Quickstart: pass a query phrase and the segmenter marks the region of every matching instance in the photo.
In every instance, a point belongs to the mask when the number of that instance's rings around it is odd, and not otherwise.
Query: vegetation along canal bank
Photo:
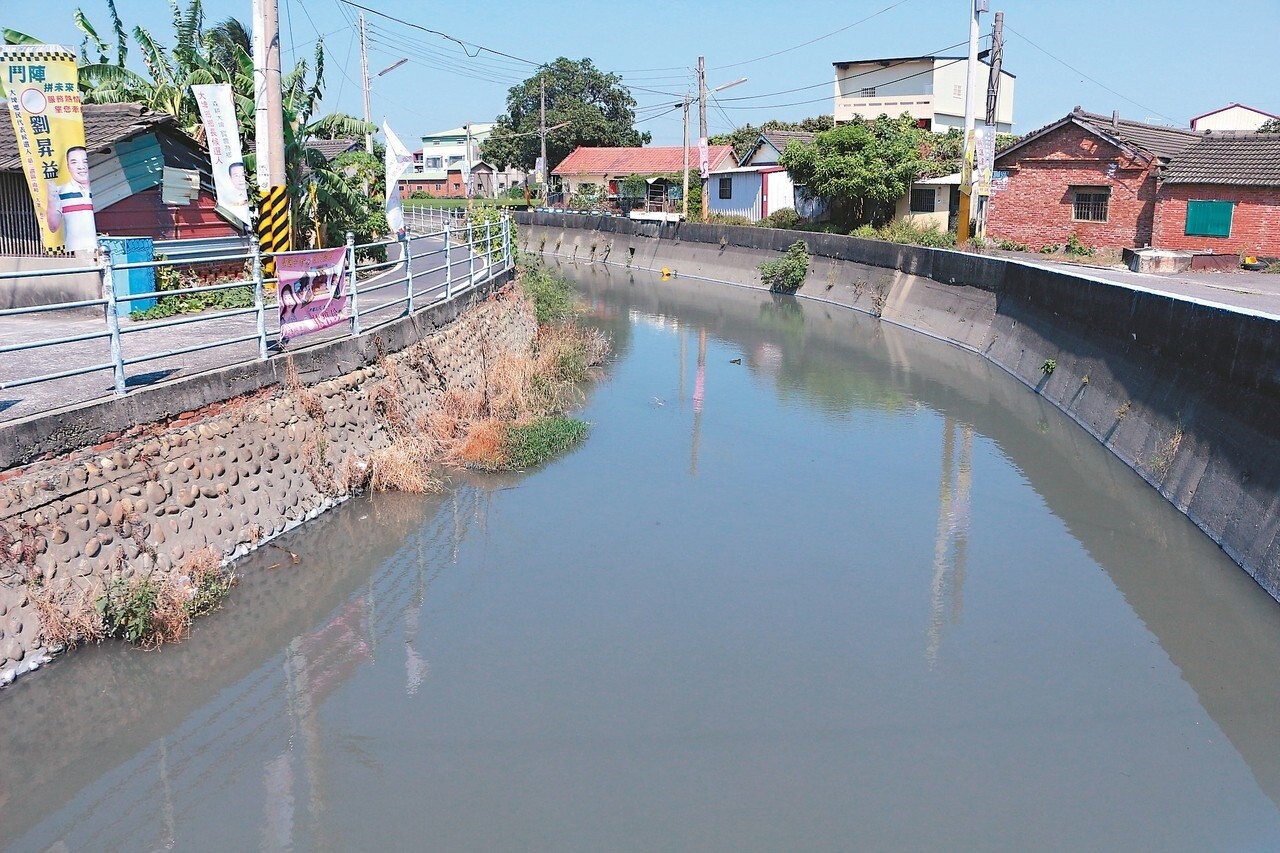
[[[587,425],[565,414],[578,401],[578,385],[608,352],[607,338],[576,324],[570,286],[533,264],[521,268],[519,284],[480,289],[461,307],[412,316],[355,341],[339,341],[259,365],[258,377],[240,377],[239,388],[258,381],[260,388],[228,399],[223,372],[137,392],[137,396],[84,406],[4,427],[9,438],[43,450],[43,458],[7,468],[0,479],[0,684],[41,665],[54,653],[79,643],[113,637],[150,647],[185,637],[192,618],[216,607],[235,583],[229,562],[366,489],[436,492],[452,467],[496,469],[532,467],[583,439]],[[148,407],[176,414],[96,435],[93,446],[68,450],[57,443]],[[281,550],[280,564],[290,566],[294,556]]]
[[[809,256],[808,270],[796,295],[845,306],[947,341],[989,359],[1055,405],[1106,446],[1210,536],[1274,598],[1280,600],[1280,420],[1280,352],[1276,348],[1278,318],[997,257],[808,232],[801,235]],[[782,260],[798,238],[795,231],[689,223],[662,225],[612,217],[519,213],[521,249],[580,263],[600,263],[762,288],[760,264]]]

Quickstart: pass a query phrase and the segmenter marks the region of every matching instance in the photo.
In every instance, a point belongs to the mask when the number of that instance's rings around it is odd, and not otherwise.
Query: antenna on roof
[[[1112,119],[1112,125],[1113,129],[1119,129],[1119,114],[1118,110],[1113,110]]]

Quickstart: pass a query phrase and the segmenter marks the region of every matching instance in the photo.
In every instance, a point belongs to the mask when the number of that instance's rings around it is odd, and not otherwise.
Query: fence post
[[[257,240],[251,240],[252,258],[252,273],[254,281],[254,294],[256,313],[257,330],[259,342],[259,359],[264,361],[267,357],[267,341],[265,317],[265,292],[260,245]]]
[[[452,284],[451,229],[448,221],[444,221],[445,265],[446,276],[445,289],[446,302],[452,298]]]
[[[411,315],[414,311],[414,284],[412,270],[412,261],[411,242],[407,232],[400,234],[401,247],[405,269],[407,296],[407,314]]]
[[[475,250],[474,227],[472,220],[468,217],[467,222],[468,272],[468,287],[474,286],[475,281],[475,260],[476,254]]]
[[[102,286],[105,302],[106,319],[109,335],[110,351],[114,377],[114,391],[117,396],[123,396],[125,392],[125,377],[121,339],[114,286],[112,257],[109,251],[102,250],[101,261]]]
[[[504,270],[510,268],[512,259],[511,234],[512,232],[511,225],[511,218],[509,213],[503,212],[502,222],[503,260]]]
[[[353,337],[361,334],[359,315],[357,287],[355,253],[355,238],[353,232],[349,231],[346,234],[346,257],[349,270],[349,297],[351,305],[351,333]]]
[[[485,225],[485,271],[490,274],[493,263],[492,228],[492,221],[486,218]]]

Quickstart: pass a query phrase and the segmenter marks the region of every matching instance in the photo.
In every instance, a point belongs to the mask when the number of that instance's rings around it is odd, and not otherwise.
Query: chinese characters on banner
[[[405,226],[399,190],[399,179],[413,165],[413,156],[384,121],[383,130],[386,139],[385,158],[386,216],[391,233],[398,237],[404,232]]]
[[[207,146],[209,150],[218,204],[246,226],[251,225],[245,167],[242,161],[242,151],[230,84],[204,84],[191,87],[198,106],[206,134]]]
[[[290,339],[336,325],[350,317],[348,284],[345,267],[346,253],[345,246],[331,249],[276,255],[280,334],[283,339]]]
[[[975,194],[979,196],[991,196],[995,154],[996,134],[996,128],[989,124],[981,124],[976,129],[977,138],[976,145],[976,160],[973,180]]]
[[[96,250],[97,241],[78,79],[76,55],[58,45],[0,46],[0,76],[16,136],[18,154],[39,223],[44,247],[50,252]]]
[[[700,177],[706,180],[710,175],[709,146],[707,137],[700,137],[698,141],[698,157]]]

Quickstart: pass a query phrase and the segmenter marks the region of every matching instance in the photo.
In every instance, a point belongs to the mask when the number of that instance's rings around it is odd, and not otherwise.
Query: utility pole
[[[687,222],[689,213],[688,208],[688,195],[690,180],[689,131],[691,99],[691,95],[686,93],[683,100],[683,179],[682,202],[682,219]]]
[[[540,148],[541,162],[541,174],[542,196],[544,206],[548,204],[549,190],[549,172],[547,159],[546,97],[545,73],[545,67],[540,74],[540,130],[541,144]]]
[[[364,15],[362,11],[359,16],[359,29],[364,117],[366,123],[371,123],[370,82],[367,53],[367,36]],[[373,154],[373,135],[368,131],[365,135],[365,146],[367,154]]]
[[[259,197],[257,228],[261,250],[269,256],[264,259],[264,270],[269,275],[275,275],[274,253],[289,249],[289,218],[284,145],[278,13],[278,0],[253,0],[253,41],[254,64],[258,85],[255,90],[255,128]]]
[[[707,222],[709,217],[708,176],[709,158],[707,112],[707,93],[705,75],[705,57],[699,55],[697,67],[699,94],[699,164],[702,190],[701,197],[701,221]]]
[[[994,18],[990,54],[990,64],[986,103],[984,132],[995,135],[998,118],[998,104],[1002,58],[1004,12],[997,11]],[[978,195],[977,221],[975,233],[978,239],[985,240],[985,233],[989,202],[989,194]],[[994,139],[989,141],[984,139],[984,150],[994,150]],[[983,166],[989,165],[983,160]]]
[[[980,35],[980,13],[987,10],[987,0],[966,0],[971,6],[971,13],[965,99],[965,145],[962,172],[960,204],[957,228],[957,245],[963,245],[968,242],[970,235],[970,220],[972,215],[973,169],[976,153],[975,139],[978,50]]]

